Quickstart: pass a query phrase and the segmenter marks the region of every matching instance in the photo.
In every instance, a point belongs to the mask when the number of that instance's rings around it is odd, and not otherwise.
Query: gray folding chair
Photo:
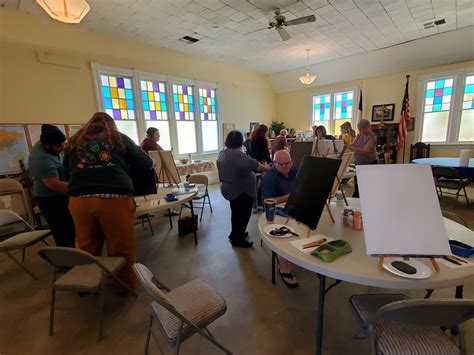
[[[41,241],[48,245],[50,244],[44,239],[51,235],[51,230],[35,230],[34,227],[16,213],[10,210],[0,210],[0,227],[5,228],[23,225],[28,231],[16,234],[0,242],[0,252],[4,253],[34,279],[38,279],[36,275],[25,266],[23,264],[25,258],[26,248],[35,244]],[[18,261],[13,254],[14,250],[22,250],[22,262]]]
[[[462,323],[474,317],[474,300],[460,299],[439,299],[435,300],[419,299],[409,299],[403,295],[352,295],[350,303],[358,317],[362,327],[370,336],[371,351],[372,355],[381,354],[387,355],[396,354],[438,355],[465,354],[465,344],[462,329]],[[441,326],[457,330],[459,345],[454,342],[451,337],[441,330]],[[392,302],[392,300],[398,298],[399,300]],[[376,305],[382,305],[377,309]]]
[[[201,203],[194,207],[201,209],[200,221],[202,221],[203,213],[205,205],[208,204],[210,208],[211,214],[213,213],[210,197],[208,191],[208,187],[209,181],[207,175],[198,174],[196,175],[191,175],[188,180],[189,183],[199,184],[204,185],[202,189],[205,191],[201,191],[201,188],[198,187],[198,192],[197,196],[193,200]],[[207,197],[207,202],[205,201]]]
[[[469,228],[468,224],[467,223],[463,218],[463,217],[458,214],[449,211],[443,210],[441,211],[443,216],[444,217],[462,225],[463,226],[467,228]]]
[[[173,290],[171,290],[158,280],[146,266],[137,263],[132,266],[140,283],[152,300],[148,329],[144,353],[148,354],[149,343],[154,319],[170,346],[175,348],[177,354],[179,354],[180,346],[181,342],[197,333],[202,336],[228,355],[232,353],[216,340],[207,328],[207,326],[224,314],[227,308],[225,300],[206,283],[200,280],[194,280],[183,285]],[[163,292],[162,289],[168,292]]]
[[[127,285],[116,276],[126,264],[124,257],[104,257],[100,256],[96,257],[84,251],[75,248],[57,247],[47,247],[39,250],[38,255],[54,267],[53,276],[53,282],[51,288],[51,299],[49,329],[49,335],[53,336],[56,291],[82,292],[91,293],[99,293],[99,340],[103,339],[103,320],[104,294],[105,284],[107,277],[111,277],[130,292],[136,296],[135,292]],[[58,279],[57,276],[60,272],[64,272]]]
[[[444,193],[449,194],[457,196],[454,203],[454,208],[456,208],[460,192],[463,191],[464,195],[467,205],[470,204],[467,193],[465,188],[470,185],[470,179],[462,178],[460,173],[457,169],[449,167],[441,167],[433,166],[432,170],[435,182],[439,197],[443,197],[443,189],[452,190],[456,191],[456,193],[450,193],[445,191]]]

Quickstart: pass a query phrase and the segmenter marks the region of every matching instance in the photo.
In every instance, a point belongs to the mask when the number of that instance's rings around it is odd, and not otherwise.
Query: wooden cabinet
[[[384,124],[371,125],[371,129],[377,138],[376,146],[378,159],[380,164],[391,164],[396,163],[397,159],[397,149],[396,151],[399,123],[393,123],[389,124],[383,123]]]

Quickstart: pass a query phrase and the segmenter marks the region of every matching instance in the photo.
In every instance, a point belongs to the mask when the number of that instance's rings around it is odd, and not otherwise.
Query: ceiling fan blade
[[[314,22],[316,21],[316,17],[314,15],[311,15],[307,16],[299,18],[293,20],[285,21],[285,25],[288,26],[296,25]]]
[[[260,28],[253,31],[252,31],[242,34],[246,36],[260,31],[271,28],[272,27],[267,26],[267,27]]]
[[[285,41],[289,40],[291,37],[291,35],[283,28],[276,28],[282,40]]]

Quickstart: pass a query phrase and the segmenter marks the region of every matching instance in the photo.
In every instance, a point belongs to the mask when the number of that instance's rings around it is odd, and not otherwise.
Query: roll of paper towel
[[[465,167],[469,166],[470,152],[470,150],[468,149],[464,149],[460,151],[460,155],[459,166],[461,166]]]

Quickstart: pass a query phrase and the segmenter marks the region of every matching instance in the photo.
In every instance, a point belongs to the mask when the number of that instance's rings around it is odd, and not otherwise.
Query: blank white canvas
[[[356,167],[359,189],[367,255],[447,255],[451,254],[447,235],[435,187],[430,164],[393,164],[391,165],[361,165]]]

